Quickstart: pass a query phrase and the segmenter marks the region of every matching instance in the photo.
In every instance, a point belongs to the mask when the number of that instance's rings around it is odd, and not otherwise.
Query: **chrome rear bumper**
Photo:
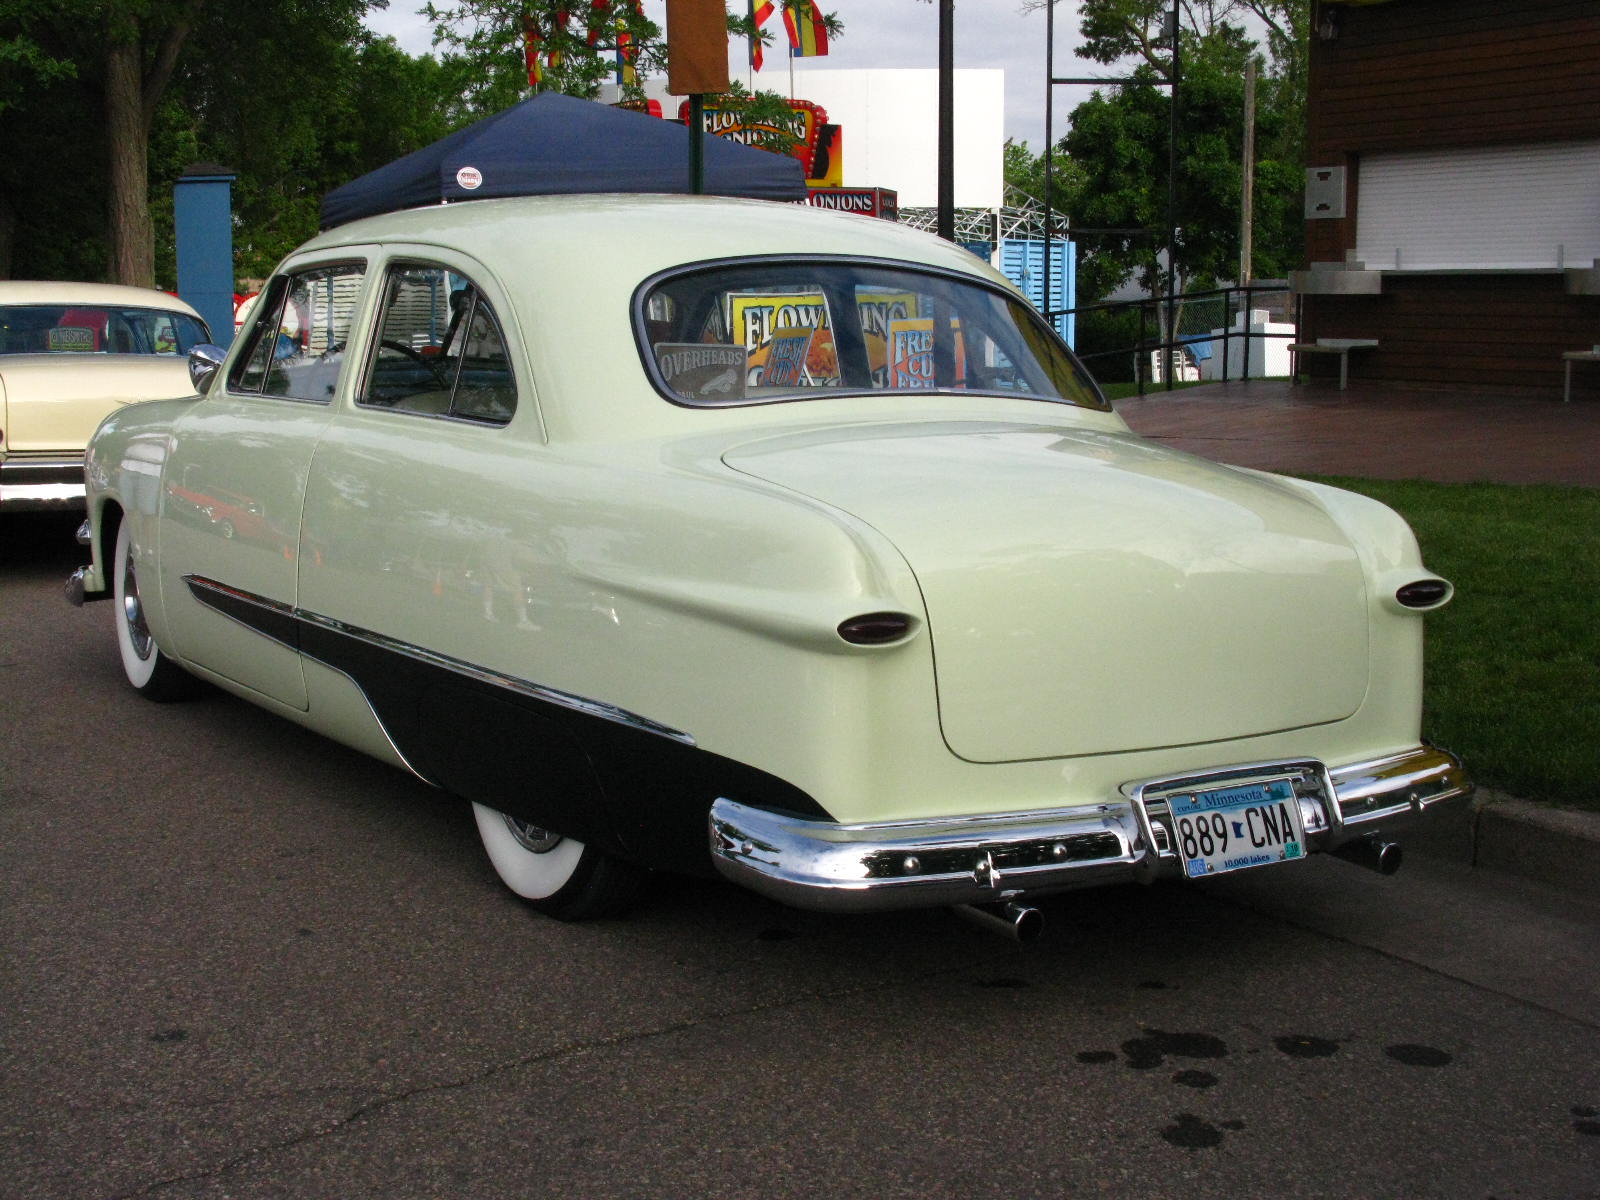
[[[1440,749],[1421,747],[1404,754],[1332,769],[1314,760],[1280,760],[1131,783],[1116,801],[1025,813],[844,826],[761,810],[726,799],[717,799],[710,813],[711,851],[716,868],[730,880],[797,907],[830,911],[862,911],[992,902],[1123,881],[1182,875],[1166,795],[1264,778],[1291,778],[1311,851],[1333,851],[1365,839],[1386,839],[1440,805],[1469,796],[1473,790],[1458,759]]]
[[[83,508],[85,504],[84,458],[81,453],[77,456],[31,457],[14,454],[0,462],[0,511],[11,512],[46,511],[64,511]]]

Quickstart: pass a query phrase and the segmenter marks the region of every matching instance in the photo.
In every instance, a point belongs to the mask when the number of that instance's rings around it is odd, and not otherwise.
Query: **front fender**
[[[88,443],[85,460],[86,504],[89,516],[92,565],[84,580],[86,592],[109,591],[113,584],[113,552],[120,522],[128,522],[142,574],[148,569],[148,578],[156,579],[165,468],[172,441],[172,423],[200,399],[198,397],[137,403],[113,412],[102,421]],[[149,589],[143,598],[147,623],[158,643],[173,644],[159,589]]]

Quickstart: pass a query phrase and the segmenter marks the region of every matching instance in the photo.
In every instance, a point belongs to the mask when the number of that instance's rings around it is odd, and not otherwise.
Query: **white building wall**
[[[794,73],[795,98],[812,101],[826,110],[830,122],[841,126],[843,141],[843,181],[846,186],[894,188],[901,208],[937,206],[938,72],[934,69],[807,70]],[[1005,72],[1001,69],[958,69],[954,71],[954,202],[957,207],[992,208],[1003,204],[1003,169]],[[786,93],[789,81],[782,56],[773,53],[755,85],[760,89]],[[646,93],[662,102],[665,114],[675,117],[682,98],[666,95],[664,80],[649,82]]]
[[[819,103],[843,132],[844,182],[847,186],[872,186],[896,189],[900,207],[935,207],[938,201],[938,72],[933,69],[808,70],[795,76],[796,98]],[[954,71],[954,202],[957,207],[992,208],[1003,203],[1004,71],[999,69],[962,69]],[[776,72],[773,79],[762,81],[769,87],[777,82]]]

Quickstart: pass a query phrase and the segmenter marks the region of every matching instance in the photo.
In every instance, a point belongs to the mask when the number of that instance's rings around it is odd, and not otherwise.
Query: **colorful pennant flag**
[[[616,15],[616,61],[617,65],[616,80],[621,85],[635,85],[638,79],[635,64],[638,52],[632,35],[628,31],[625,16],[619,11]],[[633,0],[632,6],[637,15],[643,16],[642,0]]]
[[[758,71],[762,69],[764,58],[764,49],[759,36],[762,27],[771,16],[775,7],[770,0],[748,0],[749,14],[757,34],[750,39],[749,60],[753,70]]]
[[[539,54],[542,38],[531,14],[524,14],[523,19],[524,50],[528,81],[530,88],[537,90],[542,78]]]
[[[784,0],[783,12],[785,25],[791,48],[791,55],[795,57],[824,56],[828,54],[828,42],[826,26],[814,0]]]
[[[567,10],[558,9],[555,15],[555,31],[563,35],[567,33],[570,15]],[[551,69],[559,67],[563,59],[563,53],[557,46],[553,46],[546,56],[546,63]]]

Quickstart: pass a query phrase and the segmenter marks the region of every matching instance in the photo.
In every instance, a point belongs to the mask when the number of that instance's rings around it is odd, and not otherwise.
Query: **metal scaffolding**
[[[996,244],[1005,239],[1043,239],[1046,235],[1046,220],[1051,221],[1050,237],[1070,241],[1070,232],[1066,215],[1059,212],[1049,212],[1042,203],[1008,185],[1005,195],[1006,205],[998,208],[960,208],[954,210],[954,240],[961,242],[986,241]],[[934,208],[900,208],[898,221],[920,230],[937,233],[938,210]]]

